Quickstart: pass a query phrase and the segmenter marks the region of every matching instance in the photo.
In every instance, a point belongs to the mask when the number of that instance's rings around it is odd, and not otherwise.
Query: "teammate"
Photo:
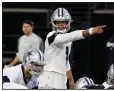
[[[25,53],[23,59],[23,63],[15,66],[9,67],[4,68],[3,71],[3,83],[8,82],[20,84],[25,86],[30,89],[34,88],[38,86],[38,81],[37,79],[39,76],[40,75],[43,73],[43,67],[45,63],[44,61],[43,54],[40,50],[34,48],[32,49],[31,49]]]
[[[104,89],[104,86],[99,84],[94,84],[93,80],[91,78],[87,77],[81,77],[83,78],[78,79],[76,83],[75,84],[75,88],[73,89]]]
[[[103,83],[103,84],[105,87],[105,89],[110,88],[108,87],[114,86],[114,64],[112,64],[109,69],[107,76],[107,78],[106,82]]]
[[[93,80],[88,77],[83,77],[79,79],[78,79],[76,83],[75,84],[75,85],[74,89],[88,89],[84,86],[90,85],[94,85],[94,84]]]
[[[44,48],[43,45],[44,47],[42,39],[34,33],[33,34],[34,24],[33,22],[29,20],[25,20],[23,23],[22,28],[24,35],[21,36],[18,40],[18,53],[17,51],[16,56],[12,62],[8,65],[6,66],[10,67],[22,62],[23,56],[26,51],[31,48],[35,48],[40,49],[43,53]]]
[[[72,75],[70,66],[69,61],[69,57],[72,41],[80,40],[85,38],[93,34],[99,34],[103,33],[102,27],[103,28],[107,26],[100,26],[92,28],[91,28],[84,30],[79,30],[68,33],[67,33],[70,29],[70,25],[72,21],[71,16],[68,11],[64,8],[57,8],[53,13],[51,19],[52,28],[53,28],[52,32],[49,32],[46,38],[45,43],[45,52],[44,52],[46,64],[44,67],[44,72],[39,78],[39,88],[42,89],[67,89],[66,82],[67,84],[67,78],[69,81],[70,89],[72,88],[73,90],[74,86],[74,81]]]

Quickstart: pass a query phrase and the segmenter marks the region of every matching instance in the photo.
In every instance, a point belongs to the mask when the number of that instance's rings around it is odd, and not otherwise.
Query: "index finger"
[[[105,25],[101,25],[103,26],[98,26],[99,28],[103,28],[107,26]]]

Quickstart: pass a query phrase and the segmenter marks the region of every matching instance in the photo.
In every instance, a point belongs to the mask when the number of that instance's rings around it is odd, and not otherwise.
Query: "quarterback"
[[[39,76],[39,88],[42,89],[67,89],[66,82],[67,84],[67,80],[69,80],[69,85],[70,89],[73,89],[74,87],[74,82],[69,62],[69,56],[71,48],[72,41],[80,40],[85,38],[91,35],[95,34],[99,34],[103,33],[103,32],[102,28],[107,27],[103,25],[103,26],[94,27],[84,30],[78,30],[71,32],[69,32],[70,28],[70,25],[72,21],[71,15],[69,13],[65,8],[57,8],[53,13],[51,19],[52,29],[51,33],[50,31],[46,37],[45,43],[45,47],[44,58],[46,62],[46,65],[44,67],[44,72],[43,74]]]

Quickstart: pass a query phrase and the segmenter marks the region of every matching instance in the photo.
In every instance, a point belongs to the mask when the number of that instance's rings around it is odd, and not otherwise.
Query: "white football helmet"
[[[86,89],[85,86],[90,85],[94,85],[94,84],[93,80],[87,77],[83,77],[79,79],[78,79],[76,83],[75,82],[75,87],[73,88],[78,89]]]
[[[43,72],[43,68],[45,64],[43,54],[40,50],[33,48],[34,49],[30,49],[24,54],[23,59],[23,64],[25,68],[31,75],[38,76],[42,74]]]
[[[108,82],[112,84],[114,84],[114,64],[112,64],[109,69],[107,76],[108,76]]]
[[[70,30],[70,25],[72,21],[71,16],[68,11],[64,8],[57,8],[53,13],[51,18],[51,22],[53,29],[53,30],[57,30],[59,32],[65,33]],[[68,22],[67,25],[66,29],[65,29],[61,31],[58,30],[56,25],[55,24],[56,21],[67,21]]]

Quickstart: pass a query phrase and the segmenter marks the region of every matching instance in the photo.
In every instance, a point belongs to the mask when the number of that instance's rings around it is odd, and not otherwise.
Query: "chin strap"
[[[62,30],[58,30],[57,28],[57,32],[62,33],[66,33],[68,31],[66,29]]]

